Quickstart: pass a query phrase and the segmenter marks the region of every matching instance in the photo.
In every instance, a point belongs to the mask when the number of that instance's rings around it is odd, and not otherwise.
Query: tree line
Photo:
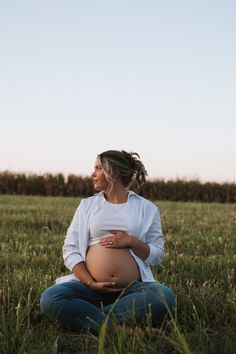
[[[88,197],[95,193],[91,177],[85,177],[78,175],[71,174],[66,178],[62,173],[54,174],[47,173],[42,175],[32,174],[16,173],[4,171],[0,173],[0,194],[31,195],[77,197]],[[148,199],[155,200],[186,201],[214,202],[225,203],[232,203],[236,202],[236,183],[221,183],[210,182],[202,183],[197,180],[189,181],[180,179],[167,181],[160,179],[155,180],[149,180],[138,190],[135,186],[130,189],[132,189]]]

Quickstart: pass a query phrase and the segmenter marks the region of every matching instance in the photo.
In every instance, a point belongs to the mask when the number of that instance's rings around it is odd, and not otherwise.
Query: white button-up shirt
[[[130,226],[129,229],[133,231],[132,237],[133,236],[147,244],[150,250],[148,257],[144,261],[140,258],[130,249],[130,251],[136,262],[139,268],[142,281],[151,282],[155,281],[150,266],[160,263],[163,257],[164,251],[164,246],[162,229],[159,210],[155,204],[148,200],[129,190],[128,201],[128,213]],[[99,209],[103,206],[106,201],[102,192],[92,196],[81,200],[81,201],[75,213],[67,232],[63,247],[63,257],[66,267],[71,271],[76,264],[86,259],[86,252],[88,247],[89,237],[89,227],[91,219]],[[78,280],[80,279],[73,274],[56,279],[56,283],[73,280]]]

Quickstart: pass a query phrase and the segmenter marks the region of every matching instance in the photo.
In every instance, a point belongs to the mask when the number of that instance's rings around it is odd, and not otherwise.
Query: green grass
[[[236,353],[236,298],[235,275],[236,253],[236,204],[212,204],[169,202],[159,202],[165,239],[165,257],[161,265],[153,268],[156,279],[171,287],[176,295],[177,307],[172,320],[164,323],[158,334],[146,334],[141,330],[131,336],[126,327],[114,325],[113,330],[108,332],[105,323],[99,337],[86,333],[75,334],[58,331],[49,320],[40,313],[39,302],[40,295],[44,289],[52,284],[55,278],[68,273],[63,263],[61,252],[64,236],[79,201],[77,198],[8,196],[0,196],[0,267],[1,271],[0,284],[0,352],[5,354],[18,353],[48,353],[125,353],[198,353],[211,354]]]

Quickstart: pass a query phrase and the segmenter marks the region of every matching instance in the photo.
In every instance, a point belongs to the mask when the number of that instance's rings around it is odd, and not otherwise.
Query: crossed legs
[[[88,330],[97,335],[103,322],[107,320],[108,326],[111,326],[114,318],[119,323],[123,323],[131,319],[138,323],[145,319],[148,314],[151,316],[152,323],[156,324],[164,319],[167,313],[173,309],[174,303],[174,296],[172,290],[161,284],[154,282],[135,282],[131,284],[120,295],[108,294],[104,294],[95,292],[85,285],[77,281],[72,281],[55,285],[45,290],[42,295],[40,301],[40,305],[43,313],[51,319],[59,322],[62,326],[74,331],[78,331],[82,329]]]

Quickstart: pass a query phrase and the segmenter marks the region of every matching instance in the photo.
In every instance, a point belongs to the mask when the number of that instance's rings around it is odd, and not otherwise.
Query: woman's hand
[[[144,241],[139,240],[133,236],[129,235],[126,233],[122,231],[114,231],[112,234],[108,235],[102,239],[99,243],[101,245],[107,248],[129,248],[140,258],[144,261],[146,260],[149,254],[150,250],[149,245],[143,242]]]
[[[114,282],[102,282],[90,281],[92,282],[88,285],[91,290],[103,293],[107,293],[108,294],[121,292],[124,289],[122,288],[117,288],[113,287],[117,284]]]
[[[111,234],[103,238],[99,243],[100,245],[105,247],[108,248],[130,248],[131,246],[133,237],[129,235],[123,231],[115,231]]]

